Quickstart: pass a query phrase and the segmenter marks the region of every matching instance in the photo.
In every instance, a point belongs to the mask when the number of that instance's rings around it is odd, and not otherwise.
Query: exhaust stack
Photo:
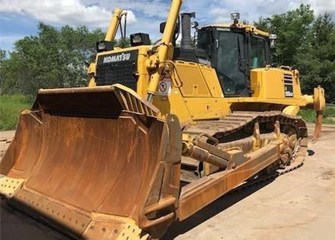
[[[181,14],[182,24],[182,31],[181,48],[184,49],[192,49],[191,40],[191,18],[195,18],[195,12],[191,12],[193,13],[183,13]]]

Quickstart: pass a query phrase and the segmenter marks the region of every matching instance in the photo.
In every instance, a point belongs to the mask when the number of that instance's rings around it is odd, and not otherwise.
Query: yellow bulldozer
[[[231,190],[243,184],[290,171],[302,165],[307,151],[307,130],[305,122],[297,115],[301,107],[314,106],[317,113],[316,136],[320,132],[322,112],[325,106],[324,89],[316,87],[313,96],[301,95],[299,72],[287,66],[274,67],[271,63],[270,49],[275,37],[252,26],[240,23],[238,14],[232,14],[232,24],[220,24],[196,27],[196,42],[191,37],[191,20],[195,13],[180,13],[182,0],[172,0],[167,22],[160,25],[162,37],[152,45],[148,33],[130,34],[130,46],[121,48],[112,45],[126,12],[119,9],[115,10],[104,41],[97,42],[96,61],[89,66],[89,87],[60,89],[40,89],[31,110],[22,110],[14,139],[1,162],[0,169],[0,193],[7,198],[9,204],[77,239],[159,239],[173,222],[182,221]],[[175,43],[181,27],[182,35],[180,46]]]

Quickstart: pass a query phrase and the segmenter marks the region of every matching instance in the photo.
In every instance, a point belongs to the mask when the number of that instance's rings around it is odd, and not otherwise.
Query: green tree
[[[4,71],[3,66],[4,62],[6,58],[6,51],[5,51],[0,48],[0,96],[3,91],[4,80],[3,71]]]
[[[87,85],[86,75],[87,63],[93,61],[95,54],[95,43],[105,37],[101,30],[97,30],[91,31],[85,26],[74,28],[69,26],[65,26],[60,29],[41,23],[38,26],[39,31],[37,36],[29,36],[15,42],[15,50],[9,54],[9,58],[4,61],[2,65],[3,75],[4,80],[3,93],[19,93],[31,95],[35,95],[39,88],[51,88],[68,87],[83,86]]]
[[[313,12],[309,5],[301,5],[298,9],[282,14],[273,16],[269,18],[261,18],[254,24],[260,29],[277,34],[276,46],[272,51],[273,62],[279,65],[287,65],[296,68],[300,71],[303,92],[309,94],[313,93],[313,88],[320,85],[326,89],[326,97],[328,101],[335,101],[335,28],[334,23],[330,15],[326,13],[320,16],[315,19]]]
[[[328,101],[335,101],[335,24],[332,20],[331,16],[327,13],[318,16],[311,27],[312,35],[309,47],[306,51],[297,55],[297,65],[302,74],[303,91],[311,93],[315,85],[320,85],[326,89],[326,97]]]
[[[119,47],[123,48],[126,47],[130,47],[130,39],[128,38],[124,38],[126,39],[121,39],[115,40],[114,45],[116,46],[114,47]]]
[[[296,57],[298,53],[305,51],[308,46],[309,39],[311,36],[310,27],[314,19],[313,11],[309,5],[305,5],[301,4],[299,8],[280,15],[275,15],[269,18],[260,18],[258,22],[255,23],[256,26],[261,29],[272,33],[276,33],[277,35],[276,47],[273,51],[273,61],[278,64],[292,66],[296,66]]]

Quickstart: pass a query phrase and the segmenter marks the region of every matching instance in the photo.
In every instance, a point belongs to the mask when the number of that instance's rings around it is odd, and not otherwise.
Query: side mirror
[[[166,25],[166,22],[162,22],[161,24],[160,22],[160,33],[163,33]]]
[[[198,30],[199,23],[196,21],[193,22],[191,27],[197,30]]]
[[[160,24],[160,33],[163,33],[165,29],[166,23],[167,22],[163,22],[161,23]],[[179,22],[177,22],[175,30],[174,34],[175,32],[175,36],[178,32],[179,34]]]

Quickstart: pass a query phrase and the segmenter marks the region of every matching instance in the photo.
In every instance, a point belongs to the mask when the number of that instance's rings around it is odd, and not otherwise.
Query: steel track
[[[195,137],[205,134],[215,137],[224,145],[230,144],[224,139],[232,139],[238,134],[246,129],[252,131],[256,123],[272,128],[278,120],[284,132],[289,131],[293,129],[298,138],[298,143],[292,157],[290,164],[282,169],[277,169],[272,173],[264,175],[258,175],[253,178],[243,183],[233,190],[230,193],[244,189],[275,178],[292,171],[302,166],[306,157],[307,149],[307,128],[305,122],[299,117],[284,114],[279,111],[255,112],[245,112],[243,111],[239,112],[234,112],[219,120],[213,120],[197,121],[196,123],[186,127],[183,132],[191,135]]]

